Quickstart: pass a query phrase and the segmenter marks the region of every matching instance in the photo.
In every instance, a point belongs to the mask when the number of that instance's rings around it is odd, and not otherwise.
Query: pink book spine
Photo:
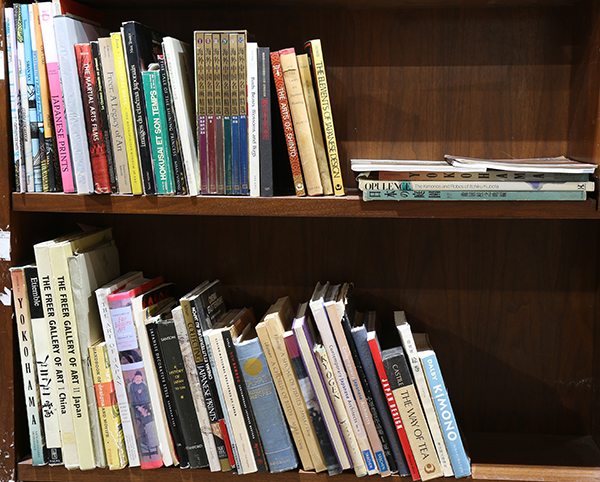
[[[52,11],[52,4],[48,2],[39,3],[39,14],[46,59],[46,64],[54,123],[54,125],[63,189],[64,193],[76,193],[75,189],[65,115],[56,46],[54,35],[54,31]]]

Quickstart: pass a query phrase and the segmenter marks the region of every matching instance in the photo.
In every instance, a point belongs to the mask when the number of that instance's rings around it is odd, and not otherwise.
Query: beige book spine
[[[256,331],[258,336],[275,386],[298,453],[304,470],[313,470],[314,466],[299,423],[279,365],[265,322],[263,321],[256,326]]]
[[[333,190],[327,155],[324,142],[323,133],[321,128],[316,97],[309,62],[308,54],[300,54],[296,57],[305,101],[307,109],[308,118],[314,145],[317,162],[324,195],[329,195],[333,194]]]
[[[295,53],[293,48],[280,50],[280,60],[293,124],[307,191],[310,196],[323,195],[323,188],[321,182],[318,165],[303,92]]]
[[[322,374],[326,384],[329,395],[331,401],[349,453],[354,467],[355,473],[360,478],[368,473],[365,463],[350,421],[341,395],[324,346],[318,346],[314,351]]]

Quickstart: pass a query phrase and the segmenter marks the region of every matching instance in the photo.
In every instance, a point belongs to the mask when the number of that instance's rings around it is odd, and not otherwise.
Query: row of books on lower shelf
[[[375,311],[361,313],[355,310],[351,283],[317,283],[311,297],[294,307],[289,296],[278,298],[259,320],[251,308],[227,309],[220,281],[205,281],[183,296],[177,295],[174,284],[159,278],[146,279],[140,270],[120,275],[119,255],[110,228],[70,235],[34,245],[35,263],[11,269],[33,464],[65,465],[69,469],[122,468],[127,465],[147,469],[172,466],[234,472],[240,474],[269,471],[273,473],[296,469],[336,474],[353,469],[356,475],[411,475],[414,480],[449,476],[462,477],[470,474],[470,466],[436,356],[424,334],[413,333],[403,311],[394,312],[397,334],[381,346]]]
[[[352,169],[358,173],[357,182],[365,201],[382,200],[493,200],[520,201],[581,201],[586,199],[587,192],[594,191],[595,185],[590,176],[596,169],[596,165],[575,161],[562,156],[551,158],[519,159],[487,159],[471,158],[446,155],[443,161],[377,160],[367,160],[355,159],[351,161]]]
[[[27,4],[17,3],[4,9],[5,17],[16,192],[100,193],[182,195],[215,194],[273,196],[276,188],[284,194],[311,195],[344,194],[321,44],[319,38],[305,43],[306,53],[296,54],[294,47],[274,51],[249,41],[246,30],[195,31],[189,43],[166,35],[136,21],[123,22],[120,31],[110,32],[98,24],[62,8],[59,0]],[[283,166],[273,166],[272,123],[281,130],[281,147],[286,143],[289,161],[285,160],[285,148],[275,154]],[[272,119],[271,86],[274,82],[274,108],[282,113]]]

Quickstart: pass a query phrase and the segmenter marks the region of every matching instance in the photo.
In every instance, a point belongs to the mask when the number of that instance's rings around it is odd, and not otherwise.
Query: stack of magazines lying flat
[[[472,158],[446,155],[444,161],[426,160],[373,160],[351,159],[351,168],[357,175],[358,187],[363,193],[363,200],[469,200],[546,201],[585,201],[588,192],[594,190],[594,182],[590,180],[590,175],[596,170],[597,165],[576,161],[563,156],[548,158],[512,159],[490,159]]]

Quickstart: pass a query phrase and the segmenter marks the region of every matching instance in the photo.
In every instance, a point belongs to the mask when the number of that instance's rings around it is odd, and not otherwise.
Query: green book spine
[[[476,200],[505,201],[582,201],[586,199],[586,191],[412,191],[390,190],[364,190],[363,195],[363,201],[408,200]]]
[[[143,86],[146,99],[147,114],[148,120],[151,145],[152,159],[154,167],[155,181],[158,194],[175,194],[175,187],[173,169],[170,149],[168,137],[168,129],[166,118],[165,106],[160,78],[160,70],[149,70],[142,72]]]

